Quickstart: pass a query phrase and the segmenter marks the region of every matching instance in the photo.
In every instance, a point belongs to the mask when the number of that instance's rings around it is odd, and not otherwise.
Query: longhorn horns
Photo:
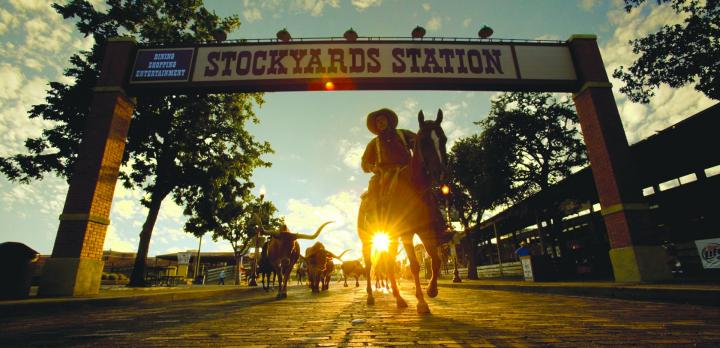
[[[338,256],[334,255],[332,252],[328,252],[332,257],[336,258],[341,261],[342,261],[341,257],[346,253],[350,251],[352,249],[348,249],[344,251]]]
[[[313,235],[309,235],[297,233],[296,236],[297,239],[309,239],[311,240],[317,238],[325,226],[333,222],[334,221],[329,221],[322,224]]]
[[[275,237],[279,235],[279,234],[284,231],[265,230],[260,218],[257,214],[254,214],[258,227],[262,233]],[[309,235],[297,233],[295,235],[297,239],[315,239],[326,225],[331,223],[334,221],[329,221],[322,224],[313,235]]]

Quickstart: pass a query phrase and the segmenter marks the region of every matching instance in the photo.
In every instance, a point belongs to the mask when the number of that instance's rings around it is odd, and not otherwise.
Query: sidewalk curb
[[[181,301],[226,296],[238,293],[255,290],[257,288],[239,287],[229,287],[226,289],[199,289],[195,290],[191,289],[157,293],[140,294],[124,296],[108,297],[92,297],[74,298],[70,297],[54,298],[42,298],[26,300],[20,300],[0,302],[0,311],[4,314],[22,314],[27,312],[36,313],[39,311],[51,311],[60,310],[64,311],[82,308],[101,307],[146,304]]]
[[[576,296],[609,298],[629,300],[634,300],[664,302],[714,306],[720,306],[720,290],[665,288],[631,287],[625,286],[600,287],[586,286],[557,286],[544,284],[540,285],[527,285],[523,284],[511,285],[505,284],[457,283],[438,283],[438,286],[447,287],[509,291],[566,295]]]

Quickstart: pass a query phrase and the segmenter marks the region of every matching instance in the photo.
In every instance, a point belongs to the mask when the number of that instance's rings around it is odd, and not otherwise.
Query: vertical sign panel
[[[183,48],[179,49],[142,49],[138,51],[130,79],[130,83],[174,82],[186,82],[189,78],[193,55],[195,48]]]

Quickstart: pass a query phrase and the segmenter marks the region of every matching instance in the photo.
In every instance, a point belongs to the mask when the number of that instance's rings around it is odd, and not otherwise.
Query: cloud
[[[599,4],[599,0],[582,0],[578,2],[578,7],[585,11],[589,12],[590,11],[596,6]]]
[[[462,25],[465,28],[471,27],[470,26],[472,22],[473,21],[469,18],[467,18],[463,20]]]
[[[423,10],[427,12],[431,10],[431,5],[428,3],[423,3],[422,6]]]
[[[124,219],[129,219],[134,217],[138,213],[138,206],[140,206],[140,202],[133,200],[121,200],[113,204],[112,210],[115,214],[120,217]]]
[[[685,86],[681,88],[674,88],[664,85],[655,90],[656,95],[645,105],[634,103],[628,100],[619,90],[625,83],[610,77],[615,97],[628,140],[631,144],[641,140],[716,103],[695,90],[690,86]],[[633,39],[643,37],[658,30],[661,25],[669,25],[682,22],[685,15],[675,13],[669,5],[651,6],[645,4],[627,14],[620,6],[608,12],[607,16],[610,23],[615,26],[612,36],[600,49],[604,60],[608,76],[612,76],[613,71],[620,66],[630,67],[638,56],[632,52],[632,47],[628,42]]]
[[[561,40],[561,39],[558,35],[554,34],[546,34],[533,38],[536,40]]]
[[[0,35],[4,34],[12,28],[16,28],[19,23],[16,17],[4,8],[0,10]]]
[[[435,16],[430,18],[426,24],[426,29],[436,31],[441,29],[442,27],[442,18],[440,17]]]
[[[291,5],[291,9],[301,12],[305,12],[309,13],[313,16],[322,16],[326,5],[335,8],[339,8],[339,0],[294,0]]]
[[[360,169],[361,160],[365,149],[364,145],[358,142],[351,142],[345,139],[341,139],[338,149],[338,153],[342,156],[342,160],[345,165],[352,169],[356,170]]]
[[[324,244],[328,250],[339,253],[347,249],[352,249],[344,259],[353,259],[361,256],[361,244],[357,235],[356,223],[357,219],[357,212],[360,201],[358,192],[352,191],[342,191],[325,198],[323,202],[316,205],[307,200],[293,199],[288,199],[285,219],[290,229],[294,232],[305,233],[312,233],[323,223],[327,221],[335,221],[326,227],[317,239]],[[301,249],[303,253],[305,248],[314,243],[314,241],[301,240]]]
[[[119,235],[115,226],[111,224],[108,227],[105,238],[103,249],[106,250],[111,250],[123,252],[133,252],[137,251],[137,245],[128,241],[124,239]]]
[[[20,69],[16,66],[5,63],[2,64],[0,64],[0,78],[3,82],[3,88],[0,88],[0,100],[5,99],[15,99],[19,97],[20,88],[24,80],[24,77]]]
[[[248,22],[252,22],[260,20],[262,20],[262,14],[258,8],[250,8],[244,11],[243,12],[243,16]]]
[[[376,6],[380,6],[382,4],[382,0],[352,0],[351,3],[358,11],[363,11],[370,7]]]
[[[21,12],[36,11],[42,10],[48,8],[52,2],[47,0],[9,0],[10,3],[16,10]]]

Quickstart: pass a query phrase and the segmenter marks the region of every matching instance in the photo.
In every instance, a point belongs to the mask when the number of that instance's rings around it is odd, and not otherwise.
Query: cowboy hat
[[[388,123],[388,129],[396,129],[398,122],[398,118],[395,112],[387,108],[383,108],[376,111],[370,113],[367,117],[367,126],[370,131],[374,134],[379,134],[380,132],[377,128],[376,121],[377,117],[382,116],[386,116]]]

